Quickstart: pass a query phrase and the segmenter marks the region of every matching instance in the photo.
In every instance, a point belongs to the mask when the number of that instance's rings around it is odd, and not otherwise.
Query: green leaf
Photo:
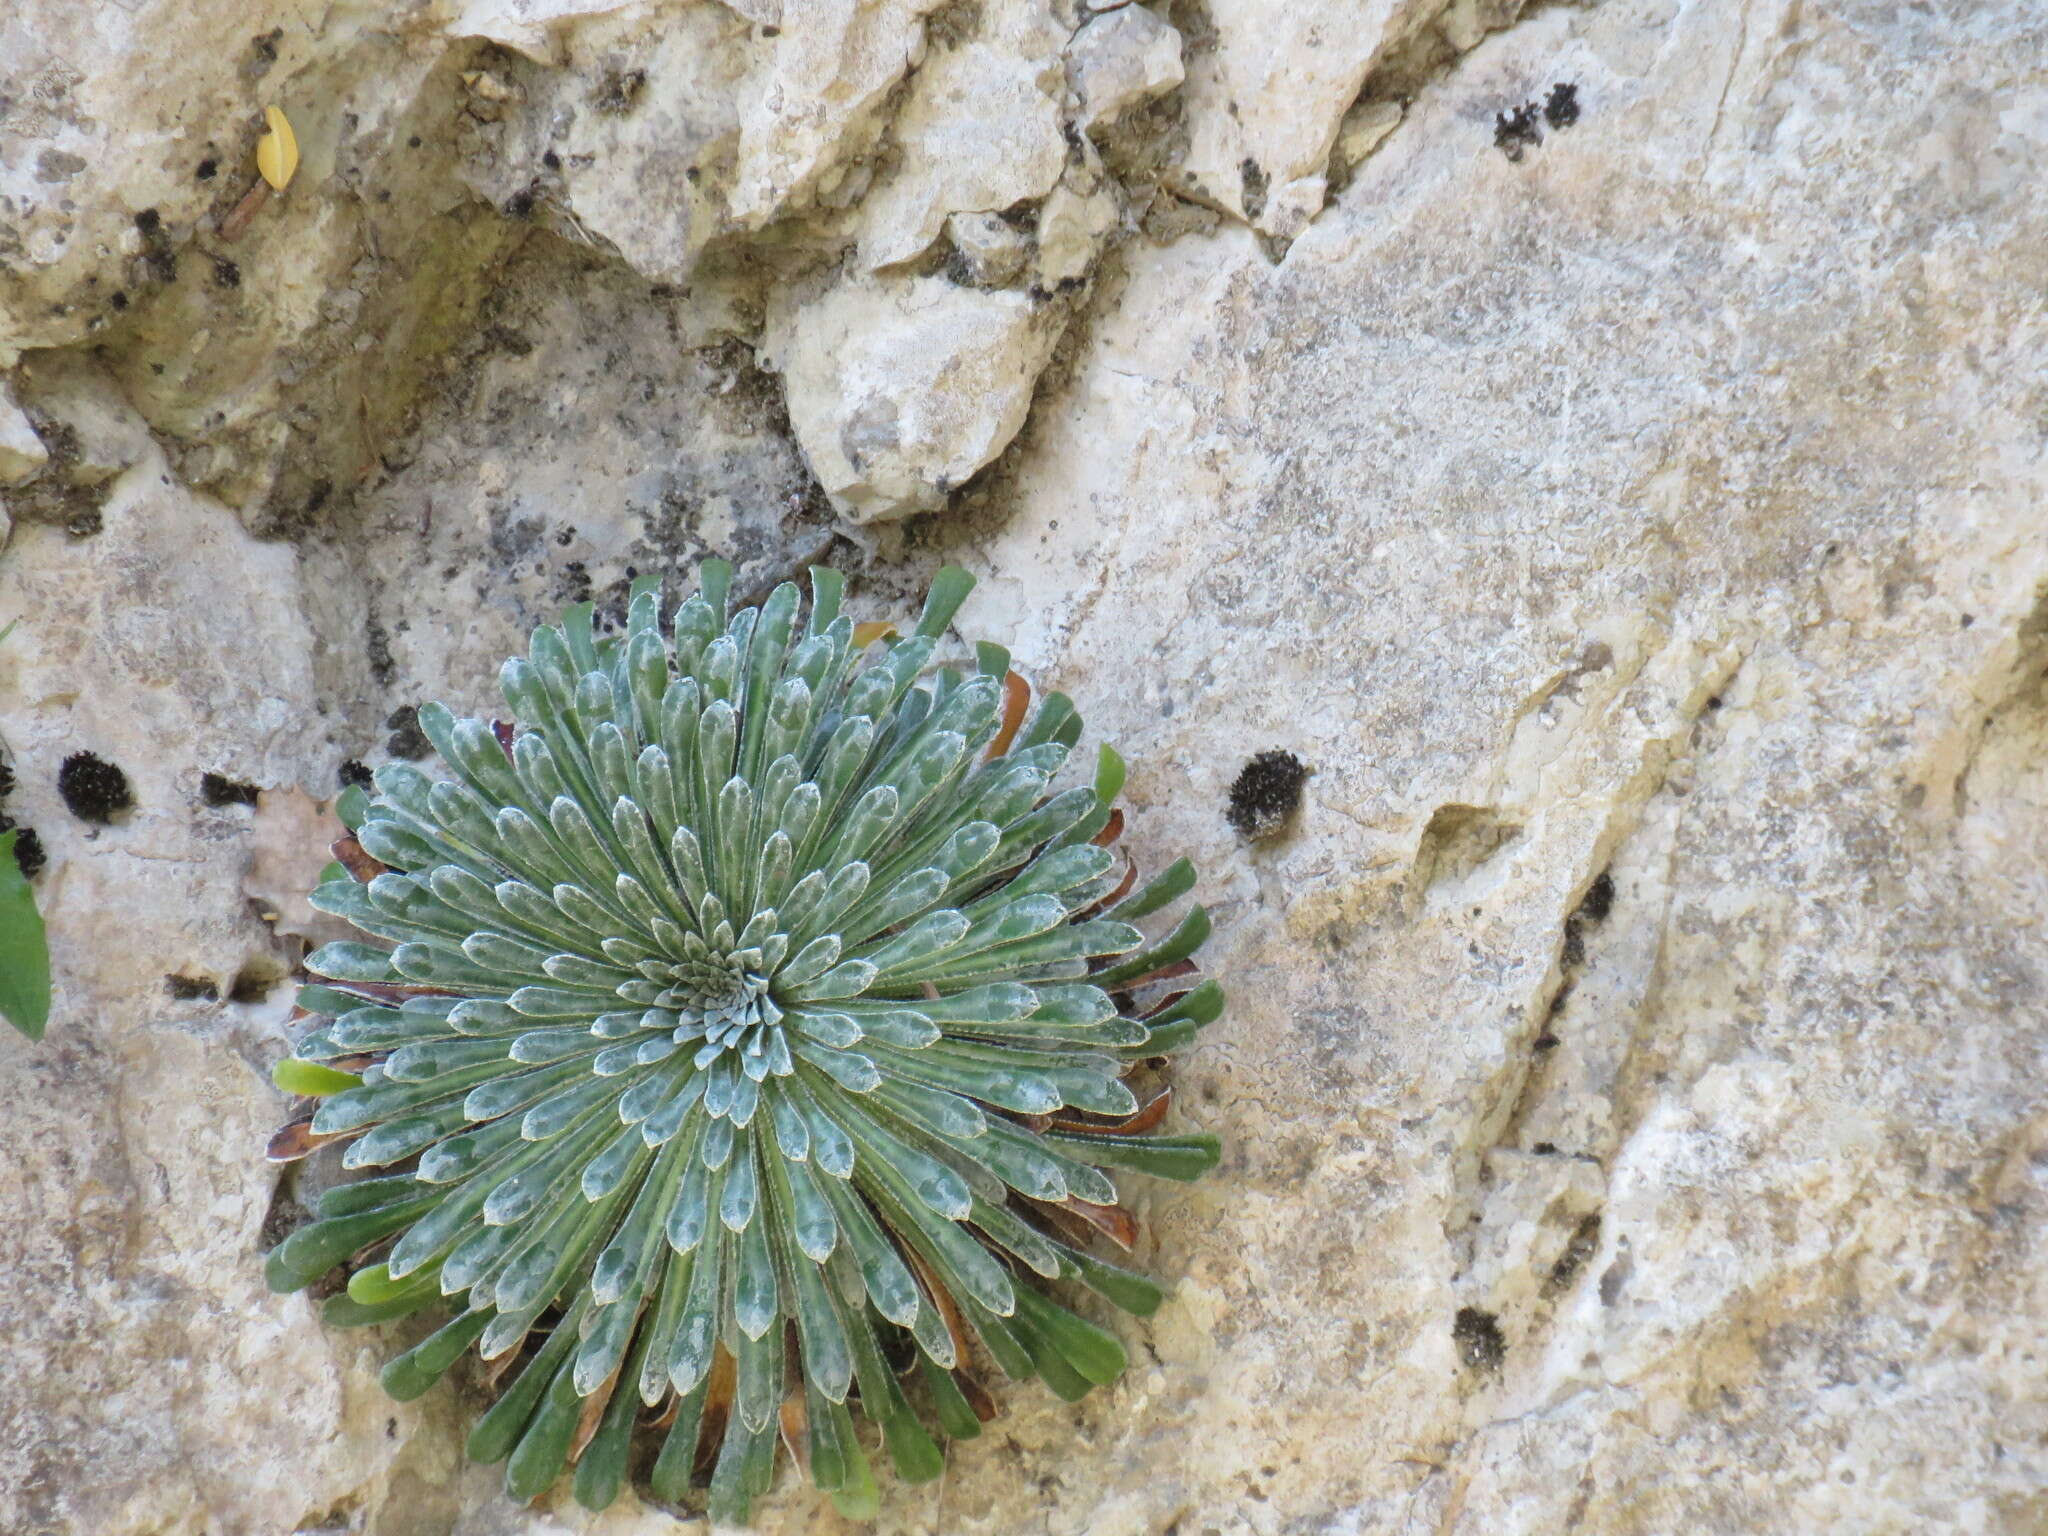
[[[976,584],[976,579],[962,567],[949,566],[940,570],[933,579],[916,632],[921,637],[936,638],[942,634]]]
[[[1220,1142],[1214,1134],[1121,1137],[1050,1131],[1043,1139],[1048,1146],[1067,1150],[1088,1161],[1132,1168],[1151,1175],[1190,1182],[1212,1169],[1220,1158]]]
[[[272,1079],[275,1086],[288,1093],[306,1096],[319,1097],[362,1086],[361,1076],[299,1059],[287,1057],[280,1060],[273,1068]]]
[[[31,1040],[43,1039],[49,1013],[51,988],[46,932],[30,887],[14,857],[17,830],[0,833],[0,1014]]]
[[[1127,1355],[1120,1341],[1113,1335],[1057,1305],[1028,1286],[1018,1286],[1018,1320],[1050,1342],[1076,1371],[1096,1385],[1107,1385],[1118,1378],[1127,1366]]]
[[[942,1430],[950,1439],[974,1439],[981,1433],[980,1421],[957,1384],[951,1372],[942,1369],[920,1354],[918,1362]]]
[[[371,797],[361,785],[352,784],[342,791],[335,804],[336,816],[349,831],[359,831],[369,816]]]

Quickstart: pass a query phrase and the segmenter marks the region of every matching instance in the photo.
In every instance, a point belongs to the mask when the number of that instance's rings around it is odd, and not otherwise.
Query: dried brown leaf
[[[276,1163],[290,1163],[304,1158],[319,1147],[349,1140],[360,1134],[360,1130],[316,1136],[311,1130],[312,1116],[309,1112],[302,1118],[293,1120],[278,1129],[271,1137],[266,1147],[266,1159]]]
[[[970,1371],[964,1368],[956,1368],[951,1374],[979,1421],[986,1423],[993,1421],[998,1411],[995,1399],[983,1383]]]
[[[567,1459],[569,1465],[576,1464],[599,1428],[603,1414],[616,1389],[619,1372],[616,1368],[603,1385],[584,1400]]]
[[[1054,1129],[1109,1135],[1140,1135],[1155,1129],[1164,1118],[1171,1105],[1172,1090],[1169,1085],[1132,1115],[1119,1120],[1099,1119],[1086,1120],[1064,1117],[1057,1118],[1051,1123]]]
[[[1116,991],[1130,993],[1160,982],[1177,979],[1199,973],[1199,967],[1193,960],[1183,959],[1118,985]]]
[[[706,1383],[706,1392],[695,1467],[698,1476],[709,1475],[717,1447],[721,1445],[734,1402],[737,1378],[737,1359],[721,1344],[716,1348]]]
[[[810,1476],[807,1403],[804,1392],[799,1389],[789,1392],[780,1407],[779,1416],[781,1437],[791,1456],[805,1478]]]
[[[1061,1202],[1046,1202],[1033,1199],[1030,1204],[1049,1214],[1057,1213],[1076,1219],[1109,1238],[1126,1252],[1135,1246],[1138,1235],[1137,1220],[1121,1207],[1097,1205],[1070,1197]]]
[[[1031,699],[1030,686],[1021,675],[1013,670],[1007,673],[1003,681],[1003,698],[1001,720],[998,732],[984,754],[984,760],[991,760],[1001,756],[1009,749],[1025,719]]]
[[[368,854],[353,831],[347,831],[330,845],[329,852],[359,883],[367,883],[390,868]]]
[[[1124,874],[1116,887],[1103,897],[1076,914],[1076,920],[1082,920],[1100,914],[1124,899],[1136,884],[1138,870],[1135,862],[1127,852],[1124,856]]]
[[[959,1309],[935,1273],[913,1247],[904,1244],[899,1250],[915,1271],[920,1281],[937,1306],[954,1345],[956,1362],[965,1362],[969,1357],[969,1338]]]
[[[487,1391],[493,1391],[501,1380],[521,1361],[524,1351],[515,1346],[492,1359],[484,1362],[479,1375],[480,1384]]]

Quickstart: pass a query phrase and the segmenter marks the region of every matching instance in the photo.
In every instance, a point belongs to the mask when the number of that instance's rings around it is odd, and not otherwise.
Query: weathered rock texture
[[[329,797],[344,765],[422,752],[408,705],[485,702],[497,659],[554,606],[727,552],[749,586],[828,549],[882,614],[951,558],[984,577],[961,628],[1001,640],[1133,759],[1130,843],[1202,864],[1234,1007],[1184,1068],[1181,1113],[1229,1139],[1218,1178],[1152,1193],[1144,1260],[1182,1281],[1117,1388],[1074,1410],[1029,1390],[928,1489],[886,1488],[884,1529],[957,1533],[2041,1532],[2048,1508],[2048,27],[2033,0],[1932,4],[1621,0],[1520,12],[1514,2],[777,0],[628,5],[503,0],[377,8],[27,1],[0,29],[0,625],[0,730],[23,782],[8,808],[42,833],[59,997],[46,1043],[0,1039],[0,1530],[32,1536],[494,1535],[687,1529],[688,1512],[513,1508],[459,1453],[469,1387],[391,1405],[373,1378],[391,1338],[322,1333],[307,1299],[265,1295],[257,1258],[305,1189],[259,1161],[297,938],[265,889],[296,790]],[[1290,828],[1247,847],[1222,817],[1243,760],[1279,746],[1315,768]],[[265,103],[290,112],[306,156],[294,186],[227,239]],[[95,828],[58,803],[57,764],[85,748],[126,768],[137,808]],[[770,1531],[838,1527],[790,1480],[762,1512]],[[205,773],[266,790],[258,806],[206,804]]]

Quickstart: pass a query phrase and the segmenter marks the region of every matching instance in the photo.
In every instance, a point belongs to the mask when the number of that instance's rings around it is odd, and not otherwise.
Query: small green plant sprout
[[[278,1082],[312,1100],[272,1143],[275,1158],[345,1141],[344,1166],[378,1173],[325,1192],[316,1219],[270,1252],[267,1279],[281,1293],[351,1266],[322,1315],[343,1328],[445,1306],[450,1318],[383,1370],[393,1397],[417,1398],[473,1347],[497,1393],[467,1440],[474,1459],[503,1463],[509,1495],[533,1500],[572,1466],[575,1498],[598,1510],[622,1487],[637,1426],[661,1432],[648,1487],[673,1503],[707,1475],[712,1518],[737,1523],[772,1482],[780,1446],[853,1518],[877,1512],[874,1447],[911,1483],[940,1475],[940,1436],[971,1438],[994,1411],[983,1362],[1076,1400],[1125,1368],[1119,1337],[1069,1307],[1083,1289],[1142,1317],[1161,1303],[1161,1287],[1097,1251],[1131,1249],[1139,1233],[1115,1180],[1127,1172],[1194,1180],[1218,1161],[1214,1136],[1158,1132],[1170,1104],[1162,1063],[1222,1011],[1218,986],[1187,979],[1210,924],[1199,906],[1155,940],[1135,925],[1192,889],[1185,860],[1142,886],[1116,842],[1124,764],[1105,748],[1088,783],[1055,789],[1082,723],[1058,692],[1038,704],[999,646],[980,645],[971,670],[935,665],[941,639],[973,582],[958,568],[939,573],[913,633],[844,616],[840,574],[814,567],[807,618],[794,583],[728,612],[729,566],[708,562],[697,594],[666,616],[652,581],[635,584],[622,635],[600,639],[587,604],[540,630],[500,674],[515,725],[418,712],[451,777],[393,762],[339,804],[348,833],[313,903],[383,942],[333,942],[310,955],[299,1006],[314,1022]]]
[[[51,998],[51,976],[45,928],[29,884],[16,858],[17,828],[0,833],[0,1015],[31,1040],[40,1040],[46,1030]]]
[[[44,1038],[51,1001],[51,975],[45,927],[27,877],[40,859],[39,850],[32,863],[28,849],[17,850],[24,833],[0,811],[0,1016],[32,1041]],[[0,801],[14,786],[14,772],[0,742]],[[20,621],[15,620],[0,628],[0,644],[4,644]]]

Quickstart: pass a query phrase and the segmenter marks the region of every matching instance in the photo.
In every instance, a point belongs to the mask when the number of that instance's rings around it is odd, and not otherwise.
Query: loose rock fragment
[[[1010,286],[1021,275],[1029,258],[1030,244],[1025,234],[999,215],[987,213],[957,213],[947,218],[946,233],[958,257],[958,274],[976,286],[994,288]]]
[[[1080,102],[1080,122],[1089,130],[1107,125],[1135,107],[1177,88],[1184,78],[1180,34],[1144,5],[1132,4],[1097,17],[1079,31],[1067,54],[1068,80]]]

